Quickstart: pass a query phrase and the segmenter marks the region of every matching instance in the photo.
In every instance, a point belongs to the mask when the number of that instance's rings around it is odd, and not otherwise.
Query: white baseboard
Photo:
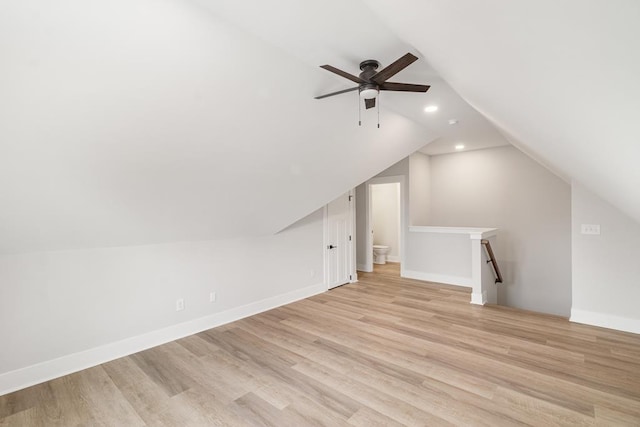
[[[278,295],[221,312],[195,319],[168,327],[90,349],[1,374],[0,379],[0,396],[37,384],[108,362],[153,347],[256,314],[327,291],[326,285],[322,283],[301,289]]]
[[[487,302],[487,293],[488,292],[484,291],[480,293],[479,293],[472,292],[471,296],[471,300],[470,303],[472,304],[481,305],[485,305]]]
[[[463,287],[472,287],[471,277],[463,277],[435,274],[417,271],[407,270],[402,269],[402,276],[407,278],[426,281],[460,286]]]
[[[388,255],[387,256],[386,258],[388,262],[400,263],[399,262],[401,261],[400,256],[396,256]]]
[[[575,309],[571,309],[571,314],[570,321],[572,322],[608,328],[633,333],[640,334],[640,319],[636,319],[588,311]]]

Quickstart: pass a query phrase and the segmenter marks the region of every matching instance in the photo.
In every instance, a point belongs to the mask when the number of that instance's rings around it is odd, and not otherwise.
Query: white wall
[[[570,317],[573,321],[640,333],[640,261],[640,224],[575,182],[572,186],[572,276],[573,304]],[[600,224],[601,235],[581,235],[581,224]]]
[[[369,255],[366,249],[366,237],[368,233],[366,221],[367,197],[367,192],[366,183],[356,186],[356,217],[355,221],[356,229],[356,262],[357,270],[362,271],[368,271]]]
[[[400,184],[396,183],[387,183],[385,184],[376,184],[371,186],[371,201],[373,229],[373,245],[384,245],[389,246],[388,261],[400,262]]]
[[[409,156],[409,225],[425,225],[429,224],[429,209],[431,194],[430,156],[417,152]]]
[[[423,280],[466,286],[471,286],[472,265],[471,258],[471,242],[468,234],[452,233],[431,233],[416,231],[408,231],[407,236],[405,263],[402,268],[407,277]]]
[[[29,368],[18,377],[27,382],[54,376],[61,367],[73,366],[75,353],[107,345],[106,354],[120,351],[117,342],[216,314],[214,322],[226,321],[225,313],[238,313],[242,307],[257,308],[274,303],[279,304],[326,289],[323,284],[323,217],[321,209],[273,237],[196,242],[9,255],[0,257],[0,366],[0,393],[20,385],[10,372],[44,362],[47,369],[34,368],[39,378],[29,376]],[[185,298],[185,311],[175,312],[176,298]],[[217,302],[209,303],[210,291],[217,291]],[[71,361],[61,364],[53,359],[66,357]],[[187,327],[180,330],[185,334],[196,332]],[[164,338],[170,340],[175,338],[170,331]],[[99,360],[101,353],[97,350],[94,359]]]
[[[494,227],[499,229],[495,250],[497,259],[504,275],[505,283],[499,287],[499,304],[569,317],[571,305],[571,197],[569,185],[517,149],[509,146],[443,155],[431,157],[431,186],[430,225],[462,227]]]
[[[403,176],[408,177],[409,175],[410,166],[409,157],[405,157],[392,165],[386,169],[371,178],[376,178],[396,176]]]

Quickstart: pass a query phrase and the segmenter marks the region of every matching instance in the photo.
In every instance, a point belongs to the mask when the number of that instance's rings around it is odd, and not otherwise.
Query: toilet
[[[373,263],[378,264],[385,264],[386,262],[386,258],[387,254],[389,251],[389,246],[383,245],[373,245],[373,249],[374,257]]]

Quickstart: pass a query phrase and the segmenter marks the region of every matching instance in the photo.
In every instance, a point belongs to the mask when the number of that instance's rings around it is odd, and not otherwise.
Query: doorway
[[[358,271],[372,272],[374,259],[373,250],[374,245],[389,246],[387,261],[400,263],[400,272],[404,258],[405,226],[405,176],[390,176],[373,178],[358,188],[358,194],[365,199],[360,201],[356,215],[356,226],[358,230],[358,238],[356,251]]]
[[[353,243],[354,225],[355,212],[354,205],[354,191],[349,191],[328,204],[325,211],[325,276],[328,289],[330,289],[355,281],[356,277],[354,258],[355,247]]]
[[[371,185],[371,224],[374,253],[374,263],[379,263],[376,259],[375,248],[383,248],[386,253],[378,257],[387,261],[400,263],[400,236],[401,232],[400,223],[400,183],[382,183]]]

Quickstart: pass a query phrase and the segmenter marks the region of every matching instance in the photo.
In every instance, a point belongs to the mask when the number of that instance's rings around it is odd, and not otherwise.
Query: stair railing
[[[489,240],[483,239],[481,241],[488,259],[486,263],[491,263],[492,268],[495,278],[495,283],[503,283],[503,279],[494,254]]]

